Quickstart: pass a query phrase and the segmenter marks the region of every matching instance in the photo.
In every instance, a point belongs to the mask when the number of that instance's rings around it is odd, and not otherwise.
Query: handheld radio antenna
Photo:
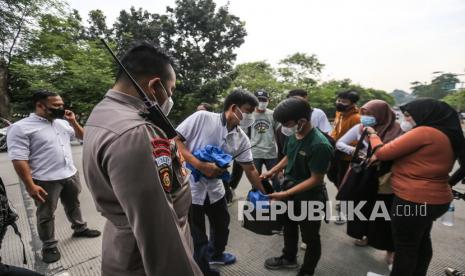
[[[149,120],[164,131],[169,139],[171,139],[177,136],[177,132],[171,123],[168,119],[163,113],[157,103],[153,103],[150,101],[145,93],[129,72],[122,63],[116,56],[115,54],[103,38],[99,39],[110,53],[113,58],[118,64],[128,77],[133,85],[144,103],[147,109],[148,113],[144,113],[141,115]]]

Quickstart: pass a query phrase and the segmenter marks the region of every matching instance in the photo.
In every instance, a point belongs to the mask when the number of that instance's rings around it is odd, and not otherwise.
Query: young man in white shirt
[[[75,137],[83,140],[83,129],[77,121],[73,112],[64,108],[64,102],[58,94],[47,91],[36,91],[33,96],[33,102],[35,109],[35,113],[31,113],[29,117],[23,119],[10,126],[7,133],[8,154],[20,179],[24,183],[29,194],[35,201],[37,208],[37,225],[39,236],[43,244],[42,250],[43,262],[52,263],[57,261],[62,257],[56,246],[58,242],[55,237],[54,214],[59,198],[63,204],[68,220],[72,223],[73,237],[86,237],[90,238],[100,236],[100,231],[88,229],[82,217],[78,196],[81,190],[81,186],[76,168],[73,163],[70,140]]]
[[[192,225],[206,238],[205,215],[207,215],[210,225],[209,263],[225,265],[234,263],[237,259],[233,254],[224,252],[228,239],[230,218],[225,197],[225,189],[219,176],[226,170],[211,163],[201,161],[192,154],[195,150],[202,149],[207,145],[218,146],[225,152],[235,157],[235,159],[242,167],[252,185],[263,192],[260,176],[254,165],[251,150],[251,143],[241,127],[247,128],[252,125],[253,121],[252,113],[258,104],[257,98],[249,92],[238,89],[227,96],[224,103],[223,113],[215,113],[204,111],[199,111],[191,115],[177,127],[178,137],[176,142],[185,160],[207,177],[201,177],[197,182],[192,175],[190,181],[192,196]],[[194,243],[198,242],[194,235]]]
[[[332,129],[331,125],[326,115],[322,109],[312,107],[311,120],[311,122],[312,126],[317,128],[321,131],[329,135],[331,133]],[[300,97],[307,101],[308,101],[308,93],[306,90],[302,89],[295,89],[288,92],[287,98],[292,97]]]

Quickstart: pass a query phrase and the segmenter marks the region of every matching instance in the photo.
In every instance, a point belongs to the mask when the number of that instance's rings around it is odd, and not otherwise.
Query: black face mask
[[[336,106],[336,110],[340,112],[346,111],[348,109],[349,105],[346,105],[341,103],[337,103]]]
[[[61,108],[51,108],[47,107],[48,112],[49,111],[51,119],[63,119],[65,114],[65,110]]]

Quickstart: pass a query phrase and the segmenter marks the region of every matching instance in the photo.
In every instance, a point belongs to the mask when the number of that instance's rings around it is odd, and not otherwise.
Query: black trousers
[[[392,205],[391,214],[395,253],[394,261],[391,276],[423,276],[427,275],[428,267],[432,258],[433,253],[430,233],[433,225],[433,221],[443,215],[448,209],[449,204],[435,205],[426,205],[426,213],[412,210],[420,210],[420,204],[407,201],[395,196]]]
[[[276,164],[277,163],[277,159],[256,159],[255,157],[253,161],[256,168],[260,175],[262,172],[262,168],[264,164],[267,170],[271,170]],[[281,192],[281,188],[277,175],[276,175],[271,179],[272,181],[273,191],[279,192],[280,190]]]
[[[350,163],[350,161],[340,159],[340,160],[337,161],[337,181],[335,184],[338,189],[342,183],[342,181],[349,167]]]
[[[191,207],[189,217],[189,223],[194,245],[194,258],[197,264],[205,276],[220,276],[219,272],[211,269],[209,263],[208,243],[208,239],[203,230],[203,232],[198,229],[196,225],[193,224],[192,217],[192,205]]]
[[[200,205],[192,204],[192,222],[198,230],[198,235],[202,235],[201,239],[207,239],[206,232],[205,215],[208,217],[210,226],[210,237],[209,246],[212,257],[217,257],[222,255],[226,247],[229,235],[229,230],[230,216],[228,212],[226,200],[224,197],[218,201],[210,205],[208,194],[204,204],[205,205]]]
[[[284,243],[283,254],[284,258],[290,261],[294,261],[296,258],[298,250],[299,232],[299,226],[303,242],[307,244],[307,248],[305,252],[303,264],[301,266],[301,271],[309,274],[313,274],[316,267],[321,256],[321,242],[319,233],[321,225],[321,221],[311,221],[305,220],[298,222],[292,221],[287,217],[284,221],[283,233],[284,235]],[[295,205],[297,210],[300,205],[300,202],[296,201]]]

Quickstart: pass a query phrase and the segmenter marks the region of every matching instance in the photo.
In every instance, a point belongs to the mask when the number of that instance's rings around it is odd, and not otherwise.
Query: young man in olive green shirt
[[[322,133],[311,125],[310,120],[311,109],[309,103],[299,98],[288,98],[279,104],[274,111],[274,119],[283,125],[282,132],[289,136],[284,149],[286,156],[274,167],[269,171],[262,174],[262,178],[268,178],[285,168],[285,179],[284,183],[288,183],[282,192],[273,193],[269,195],[271,199],[287,201],[288,203],[293,202],[295,216],[300,216],[301,210],[300,205],[309,201],[316,201],[325,203],[327,199],[325,186],[323,180],[333,154],[333,149]],[[284,224],[284,247],[282,256],[266,259],[265,266],[270,269],[294,268],[298,267],[296,259],[298,244],[298,230],[300,225],[302,238],[309,248],[305,253],[304,260],[298,275],[313,275],[321,254],[321,245],[319,232],[321,224],[321,218],[310,220],[308,216],[312,213],[310,209],[305,219],[301,221],[293,221],[287,215]]]

